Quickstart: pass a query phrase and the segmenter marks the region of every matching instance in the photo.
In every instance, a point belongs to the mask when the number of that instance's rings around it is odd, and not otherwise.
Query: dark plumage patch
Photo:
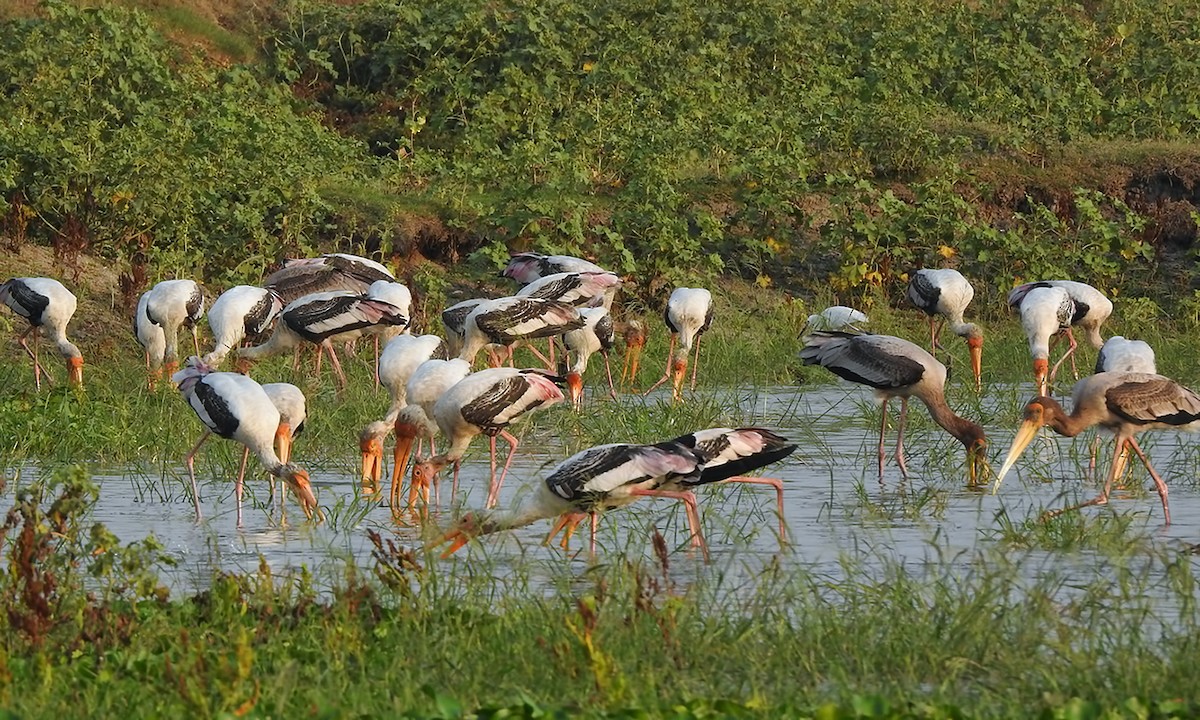
[[[444,360],[448,360],[450,359],[448,346],[444,340],[439,340],[439,342],[433,351],[430,355],[430,359]]]
[[[467,316],[477,307],[477,304],[447,309],[443,311],[441,315],[444,325],[447,329],[462,334]]]
[[[714,310],[711,304],[710,304],[706,314],[704,322],[701,327],[697,330],[696,335],[697,338],[708,330],[711,326],[714,316]]]
[[[575,274],[570,274],[546,284],[527,296],[534,299],[557,300],[578,288],[582,283],[581,278]]]
[[[203,303],[203,294],[197,285],[195,292],[189,298],[186,306],[187,314],[184,324],[189,327],[194,326],[201,316]]]
[[[935,315],[941,292],[940,287],[934,285],[924,273],[915,272],[910,275],[910,280],[908,288],[908,296],[911,302],[919,309],[929,315]]]
[[[480,428],[484,434],[493,436],[498,434],[508,424],[496,422],[496,418],[523,396],[530,388],[529,381],[518,375],[499,382],[462,407],[461,415],[467,422]],[[530,409],[540,404],[530,404]]]
[[[244,319],[244,327],[247,334],[253,336],[262,334],[274,315],[275,297],[269,292],[262,296],[246,315]]]
[[[194,393],[211,421],[210,429],[219,436],[227,439],[232,438],[240,424],[239,420],[231,411],[224,397],[202,380],[195,387]]]
[[[869,343],[870,335],[855,336],[842,333],[815,333],[821,338],[832,338],[835,342],[842,341],[839,346],[841,352],[827,351],[824,343],[808,345],[801,350],[800,357],[805,364],[819,364],[844,379],[884,390],[908,386],[920,381],[925,371],[924,365],[912,358],[883,351]]]
[[[679,328],[674,325],[670,316],[670,310],[669,305],[664,311],[663,316],[664,322],[667,327],[671,333],[679,333]]]
[[[610,314],[605,314],[597,323],[595,327],[595,333],[600,344],[602,352],[606,352],[612,349],[615,344],[615,328],[613,319]]]
[[[7,294],[12,301],[8,304],[16,313],[24,317],[34,326],[41,326],[44,320],[44,314],[50,303],[49,297],[36,292],[23,282],[18,279],[14,279],[6,283]]]
[[[790,455],[797,449],[798,445],[772,431],[762,428],[740,428],[734,432],[754,432],[763,442],[763,448],[756,453],[713,466],[706,465],[732,446],[728,434],[723,434],[707,441],[698,443],[695,435],[690,433],[675,440],[692,449],[706,464],[698,478],[684,485],[699,485],[719,482],[726,479],[739,476],[774,463]]]
[[[553,336],[582,327],[585,322],[572,305],[555,301],[529,299],[511,303],[502,308],[482,313],[476,317],[475,322],[479,329],[494,343],[507,345],[517,339],[535,339]],[[544,317],[547,323],[544,327],[516,336],[511,332],[513,328],[525,322]]]
[[[596,502],[603,497],[605,493],[586,491],[585,486],[589,480],[627,464],[635,458],[642,446],[624,444],[614,446],[593,448],[569,464],[561,467],[545,479],[546,486],[557,496],[585,507]],[[631,478],[630,483],[648,478]]]
[[[334,255],[325,256],[327,265],[342,273],[369,285],[379,280],[394,282],[395,278],[391,274],[385,273],[372,266],[360,263],[350,259]]]

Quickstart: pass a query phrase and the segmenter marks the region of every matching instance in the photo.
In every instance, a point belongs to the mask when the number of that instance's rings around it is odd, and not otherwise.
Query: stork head
[[[1041,401],[1050,399],[1039,397],[1030,402],[1026,407],[1023,420],[1015,436],[1009,451],[993,486],[993,495],[997,492],[1001,482],[1036,435],[1038,430],[1049,421],[1046,404]]]
[[[1048,358],[1035,358],[1033,361],[1033,371],[1035,383],[1037,384],[1039,396],[1044,396],[1047,392],[1047,378],[1049,370]]]
[[[359,443],[362,456],[362,482],[364,486],[378,487],[382,473],[383,439],[391,428],[386,421],[376,421],[367,425],[360,434]]]
[[[73,356],[67,358],[69,381],[74,386],[79,387],[83,387],[83,369],[84,361],[82,356]]]
[[[583,381],[580,373],[575,371],[566,372],[566,381],[571,401],[576,410],[580,409],[582,404],[583,390]]]
[[[309,475],[306,470],[292,464],[283,466],[280,476],[294,492],[307,518],[311,520],[315,518],[319,520],[323,519],[320,515],[316,498],[312,490]]]

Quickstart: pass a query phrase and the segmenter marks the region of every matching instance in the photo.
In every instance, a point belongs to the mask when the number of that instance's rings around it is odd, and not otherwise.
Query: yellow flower
[[[945,259],[949,259],[953,257],[957,254],[957,250],[949,246],[945,245],[941,245],[938,249],[939,254]]]
[[[588,61],[583,63],[582,68],[583,72],[591,72],[594,67],[594,62]]]

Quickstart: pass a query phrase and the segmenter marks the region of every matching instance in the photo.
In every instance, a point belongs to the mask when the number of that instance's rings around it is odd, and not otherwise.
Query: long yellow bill
[[[1018,430],[1008,454],[993,485],[992,494],[996,494],[1003,479],[1023,452],[1032,441],[1042,424],[1034,420],[1025,420]]]

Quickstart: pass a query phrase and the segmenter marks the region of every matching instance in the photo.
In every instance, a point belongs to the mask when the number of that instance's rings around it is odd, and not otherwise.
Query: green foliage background
[[[130,265],[133,285],[148,266],[203,267],[210,280],[253,281],[271,260],[333,247],[399,257],[418,251],[442,261],[476,250],[482,266],[496,265],[513,249],[544,249],[591,256],[629,276],[646,299],[672,284],[724,271],[796,289],[900,288],[908,268],[951,261],[1000,291],[1020,277],[1079,274],[1101,285],[1145,283],[1156,251],[1144,209],[1128,207],[1122,186],[1088,173],[1037,174],[1054,163],[1150,164],[1195,158],[1200,118],[1200,65],[1193,36],[1200,10],[1193,2],[1113,0],[1071,5],[1012,0],[995,3],[847,0],[810,4],[768,0],[716,6],[687,0],[618,1],[597,5],[541,0],[372,0],[351,4],[296,0],[268,5],[254,30],[262,45],[257,62],[220,68],[165,41],[141,12],[113,7],[83,10],[64,0],[49,0],[39,18],[0,25],[0,76],[12,78],[0,99],[0,187],[10,236],[44,235],[65,254],[89,249]],[[407,217],[432,219],[436,229],[419,243]]]

